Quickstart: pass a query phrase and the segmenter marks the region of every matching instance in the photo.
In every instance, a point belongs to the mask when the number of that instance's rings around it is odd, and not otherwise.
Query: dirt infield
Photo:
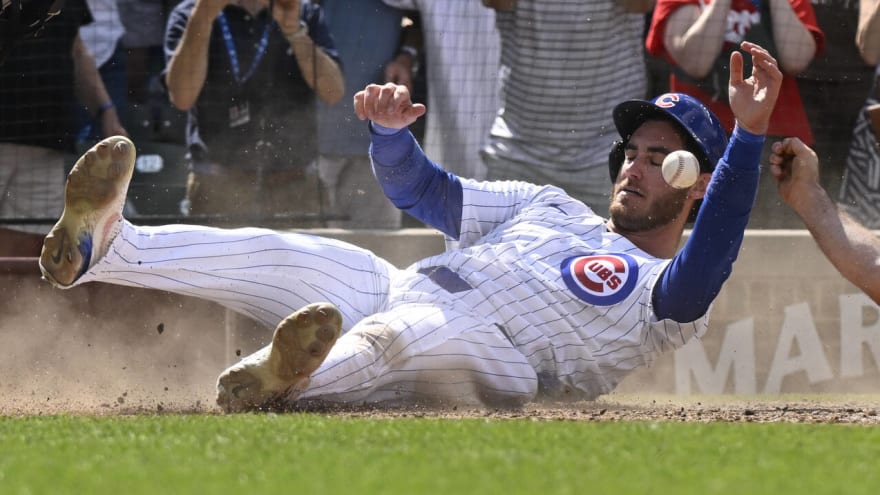
[[[837,402],[810,400],[787,401],[779,400],[757,401],[741,401],[731,397],[722,401],[714,397],[707,403],[691,398],[683,399],[671,397],[666,399],[647,402],[643,400],[630,398],[604,398],[597,401],[566,404],[536,404],[513,410],[458,408],[439,409],[435,408],[372,408],[368,407],[328,410],[329,413],[358,417],[392,418],[399,417],[518,419],[604,422],[635,421],[712,422],[744,422],[839,423],[866,425],[880,425],[880,402],[872,400]]]
[[[764,398],[744,399],[733,396],[699,397],[670,397],[644,398],[609,395],[596,401],[565,403],[535,403],[516,409],[494,409],[465,406],[459,407],[410,406],[406,407],[344,406],[311,405],[285,411],[272,411],[281,414],[314,413],[345,417],[388,419],[400,418],[475,419],[608,422],[641,421],[748,423],[782,422],[789,423],[880,425],[880,397],[860,397]],[[31,398],[0,399],[0,415],[46,415],[65,414],[105,416],[159,414],[222,414],[211,399],[149,398],[126,393],[104,400],[43,397],[35,394]]]

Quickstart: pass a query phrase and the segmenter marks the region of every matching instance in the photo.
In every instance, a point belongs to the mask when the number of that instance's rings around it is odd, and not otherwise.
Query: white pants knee
[[[312,375],[309,387],[299,398],[349,403],[372,402],[401,402],[462,403],[496,405],[519,405],[533,399],[537,392],[537,377],[533,368],[497,327],[470,315],[453,311],[441,305],[411,303],[396,306],[388,311],[366,319],[340,338],[321,367]]]

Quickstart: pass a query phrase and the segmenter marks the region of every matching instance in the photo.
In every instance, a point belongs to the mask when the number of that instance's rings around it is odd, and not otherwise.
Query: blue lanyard
[[[222,11],[218,18],[221,28],[223,37],[229,56],[234,76],[239,85],[243,85],[253,74],[267,49],[271,19],[267,19],[263,33],[250,67],[245,75],[241,77],[240,67],[235,44],[226,17]]]

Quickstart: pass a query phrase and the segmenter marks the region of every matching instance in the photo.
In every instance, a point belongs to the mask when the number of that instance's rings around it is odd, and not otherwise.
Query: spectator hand
[[[412,82],[412,57],[407,54],[403,54],[396,57],[386,65],[384,72],[385,82],[397,84],[405,86],[411,93],[413,89]]]
[[[770,117],[775,106],[783,77],[776,60],[770,55],[768,51],[758,45],[748,42],[742,42],[741,49],[751,54],[753,62],[752,74],[744,80],[743,68],[743,54],[739,52],[732,52],[730,59],[730,71],[729,94],[730,105],[739,126],[754,134],[761,135],[765,134],[769,126]]]
[[[207,16],[208,18],[213,19],[217,17],[228,4],[236,3],[237,0],[197,0],[193,10],[193,16],[198,14]]]
[[[368,119],[384,127],[399,129],[406,127],[413,123],[426,112],[426,107],[422,104],[412,103],[409,91],[406,86],[389,83],[382,85],[371,84],[354,95],[354,110],[359,119],[364,120]]]
[[[121,123],[114,106],[113,107],[104,112],[101,116],[102,135],[105,137],[109,137],[119,135],[128,137],[129,135]]]
[[[274,0],[272,13],[273,17],[286,37],[290,37],[296,34],[300,28],[300,0]],[[267,3],[269,1],[263,0]]]
[[[816,193],[822,193],[819,178],[818,159],[816,153],[799,139],[794,136],[772,144],[769,160],[770,164],[770,171],[776,181],[779,193],[783,200],[796,211],[800,211],[799,206],[813,203],[811,196]]]

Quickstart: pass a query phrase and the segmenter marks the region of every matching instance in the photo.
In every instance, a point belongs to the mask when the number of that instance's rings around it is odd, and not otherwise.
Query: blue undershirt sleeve
[[[717,166],[690,235],[684,247],[674,257],[654,287],[653,298],[654,311],[658,318],[684,323],[693,321],[705,314],[731,272],[742,242],[744,233],[757,192],[761,153],[765,136],[752,134],[736,126],[724,155]]]
[[[455,175],[442,169],[439,165],[429,160],[412,135],[407,129],[394,129],[386,128],[370,122],[371,138],[370,154],[374,173],[385,194],[395,206],[422,222],[435,228],[454,239],[458,239],[460,234],[463,203],[463,189],[460,179]]]

